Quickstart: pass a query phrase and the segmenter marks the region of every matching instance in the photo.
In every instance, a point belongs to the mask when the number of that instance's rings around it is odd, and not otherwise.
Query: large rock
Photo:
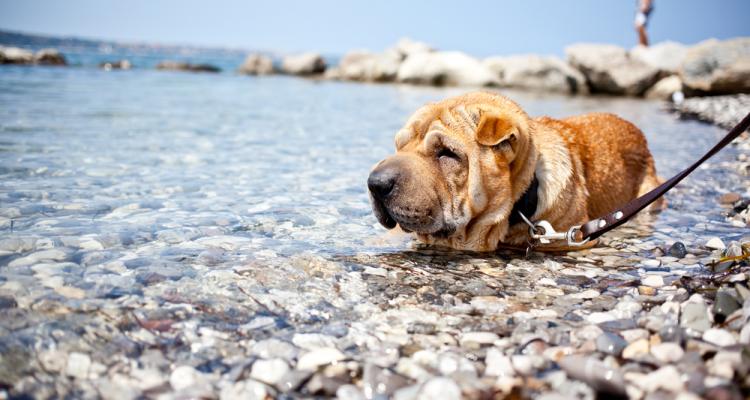
[[[424,53],[429,53],[435,51],[432,47],[425,43],[413,40],[409,38],[402,38],[388,51],[392,51],[396,53],[403,59],[413,54]]]
[[[715,94],[745,93],[750,91],[750,37],[720,41],[712,39],[700,43],[689,49],[680,69],[680,75],[686,87],[694,91]]]
[[[270,57],[260,54],[249,54],[246,58],[238,70],[239,73],[249,75],[263,75],[272,74],[274,71],[273,61]]]
[[[282,71],[285,73],[295,75],[307,75],[320,74],[324,72],[326,68],[326,62],[320,54],[316,53],[303,53],[303,54],[288,56],[283,59],[282,64]]]
[[[460,52],[422,52],[409,55],[402,63],[398,70],[397,81],[402,82],[420,84],[462,86],[499,86],[499,79],[489,68],[478,60]]]
[[[217,73],[221,71],[218,67],[208,64],[194,64],[185,62],[167,61],[163,61],[157,64],[156,68],[160,70],[180,71],[195,72],[206,72]]]
[[[671,100],[674,93],[682,91],[682,81],[677,75],[671,75],[660,80],[645,93],[646,98],[665,100]]]
[[[34,60],[34,56],[32,52],[27,50],[15,47],[6,47],[0,46],[0,64],[31,64]]]
[[[63,66],[68,64],[65,58],[58,50],[50,48],[46,48],[38,51],[34,56],[34,63],[42,65],[48,65]]]
[[[401,63],[401,55],[393,51],[387,51],[381,54],[370,53],[365,51],[355,51],[347,54],[342,58],[337,70],[338,78],[342,79],[358,81],[379,82],[387,82],[395,80]]]
[[[672,75],[678,73],[680,67],[687,53],[688,49],[685,45],[675,42],[667,41],[648,46],[637,46],[632,49],[629,54],[630,58],[655,68],[661,71],[663,75]]]
[[[566,48],[565,50],[569,63],[583,73],[592,92],[632,95],[641,95],[656,82],[660,74],[659,70],[640,61],[630,58],[625,50],[619,46],[600,44],[576,44]]]
[[[502,86],[566,93],[588,93],[584,75],[559,58],[553,57],[543,57],[536,55],[518,55],[505,57],[492,57],[484,60],[484,64],[497,75]]]

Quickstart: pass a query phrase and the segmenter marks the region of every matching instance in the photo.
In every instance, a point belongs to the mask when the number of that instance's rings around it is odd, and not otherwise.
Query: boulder
[[[238,73],[249,75],[265,75],[274,73],[275,69],[274,68],[272,59],[270,57],[260,54],[249,54],[246,58],[243,63],[238,69]]]
[[[434,49],[426,43],[415,41],[409,38],[401,38],[389,51],[396,53],[402,59],[403,59],[413,54],[434,52]]]
[[[688,51],[688,47],[680,43],[669,41],[665,41],[649,46],[637,46],[631,49],[629,53],[630,58],[657,69],[664,75],[672,75],[678,73],[679,68]]]
[[[750,37],[720,41],[713,39],[702,42],[688,50],[680,68],[680,75],[686,88],[696,92],[715,94],[745,93],[750,92]]]
[[[283,59],[282,64],[282,72],[294,75],[307,75],[320,74],[324,72],[326,68],[326,62],[320,54],[316,53],[303,53],[303,54],[288,56]]]
[[[42,49],[35,53],[33,58],[35,64],[44,65],[48,65],[63,66],[68,64],[65,58],[58,50],[50,48]]]
[[[338,67],[336,70],[338,79],[372,82],[389,82],[395,80],[401,63],[402,58],[400,54],[394,51],[387,51],[381,54],[377,54],[364,51],[354,51],[347,54],[342,58]]]
[[[498,77],[485,65],[478,60],[463,53],[455,52],[424,52],[411,54],[400,65],[397,76],[397,81],[407,83],[437,85],[466,86],[496,86],[500,83]]]
[[[660,71],[656,68],[629,57],[625,49],[614,45],[598,44],[576,44],[565,48],[568,62],[582,72],[592,92],[632,95],[641,95],[656,82],[659,77]]]
[[[123,60],[109,61],[103,62],[99,64],[99,67],[107,71],[115,69],[127,70],[133,67],[130,61],[126,59],[121,59]]]
[[[163,61],[157,64],[156,68],[160,70],[180,71],[195,72],[206,72],[217,73],[221,71],[221,69],[215,66],[208,64],[194,64],[185,62],[167,61]]]
[[[27,50],[15,47],[8,47],[0,46],[0,64],[31,64],[34,60],[34,56],[32,52]]]
[[[585,78],[582,73],[572,67],[564,61],[553,56],[545,57],[534,55],[518,55],[505,57],[492,57],[484,60],[484,64],[495,73],[499,80],[501,86],[574,94],[588,92]]]
[[[665,100],[671,100],[674,93],[682,91],[682,81],[677,75],[671,75],[660,80],[645,93],[646,98]]]

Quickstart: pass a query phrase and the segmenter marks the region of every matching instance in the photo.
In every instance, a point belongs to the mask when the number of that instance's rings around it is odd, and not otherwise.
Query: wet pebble
[[[628,344],[621,336],[614,333],[609,332],[605,332],[596,339],[596,344],[597,350],[606,354],[610,354],[615,356],[619,356],[623,350]]]

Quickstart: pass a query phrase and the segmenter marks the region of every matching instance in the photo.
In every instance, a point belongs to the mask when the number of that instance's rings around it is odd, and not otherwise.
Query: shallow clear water
[[[0,74],[1,190],[5,234],[12,218],[14,234],[38,235],[47,239],[82,235],[107,236],[107,250],[115,253],[139,248],[163,237],[180,242],[222,233],[251,239],[238,257],[250,258],[308,251],[331,254],[379,251],[370,239],[382,233],[371,215],[364,186],[370,166],[393,151],[392,136],[409,114],[425,102],[456,94],[463,90],[319,82],[283,77],[256,78],[227,75],[207,75],[146,71],[102,72],[96,69],[4,68]],[[604,98],[570,98],[509,92],[532,115],[562,116],[591,111],[609,111],[629,119],[645,131],[662,177],[671,175],[696,158],[718,138],[722,130],[704,124],[680,121],[659,110],[659,104],[640,100]],[[704,168],[686,181],[688,187],[671,195],[672,213],[693,212],[717,220],[715,200],[718,193],[743,183],[728,170]],[[730,156],[731,150],[723,152],[713,163]]]
[[[391,344],[429,323],[449,332],[472,329],[504,332],[513,328],[506,316],[538,307],[563,317],[569,305],[553,303],[555,296],[593,286],[603,293],[586,306],[603,310],[635,280],[634,269],[657,248],[681,239],[699,258],[706,252],[699,248],[712,234],[731,241],[745,232],[726,223],[716,199],[722,193],[743,188],[747,179],[720,165],[736,157],[734,148],[724,151],[669,195],[670,208],[656,217],[644,218],[609,235],[601,249],[576,255],[540,257],[448,253],[414,246],[406,239],[389,237],[371,214],[365,183],[371,165],[393,151],[393,136],[405,119],[423,103],[460,93],[464,90],[322,82],[286,77],[252,77],[178,73],[142,70],[108,72],[83,68],[0,68],[0,245],[1,351],[18,355],[21,364],[0,365],[2,382],[17,378],[19,391],[53,387],[60,394],[62,384],[85,390],[86,384],[57,381],[44,357],[57,350],[91,353],[90,378],[104,388],[137,367],[121,361],[140,358],[140,368],[154,368],[167,376],[174,365],[188,364],[224,375],[240,358],[258,352],[259,340],[271,336],[288,340],[296,332],[322,332],[341,341],[336,345],[355,358],[390,357]],[[724,133],[711,125],[676,120],[653,101],[605,97],[573,98],[505,91],[532,115],[563,116],[592,111],[609,111],[631,120],[645,131],[662,176],[670,176],[703,153]],[[677,262],[665,260],[665,268],[700,268],[698,257]],[[543,277],[559,278],[560,293],[535,285]],[[137,384],[120,385],[128,391]]]

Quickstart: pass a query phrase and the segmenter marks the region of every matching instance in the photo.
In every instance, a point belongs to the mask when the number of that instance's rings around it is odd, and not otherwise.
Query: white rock
[[[725,244],[723,242],[720,238],[716,237],[712,237],[706,242],[705,246],[711,249],[722,250],[726,248]]]
[[[679,392],[683,390],[684,386],[680,373],[675,366],[669,365],[670,366],[665,366],[647,375],[643,380],[642,385],[647,392],[654,392],[660,389],[672,392]]]
[[[320,348],[335,348],[336,338],[332,336],[315,333],[298,333],[293,336],[292,341],[293,344],[301,348],[308,350],[312,350]]]
[[[248,380],[239,381],[223,388],[220,393],[220,400],[264,400],[268,398],[269,394],[266,386],[259,382],[248,379]]]
[[[303,53],[305,54],[292,55],[288,56],[283,59],[281,68],[284,73],[296,75],[307,75],[323,73],[326,69],[326,65],[325,61],[321,55],[316,53]]]
[[[597,324],[610,321],[617,319],[615,316],[608,312],[593,312],[586,317],[587,322],[594,324]]]
[[[666,342],[651,346],[651,354],[658,360],[664,363],[674,363],[680,360],[684,356],[684,351],[679,344],[670,342]]]
[[[89,371],[91,364],[91,360],[89,356],[85,354],[77,352],[71,352],[68,356],[66,367],[66,375],[79,379],[87,379]]]
[[[702,338],[705,341],[722,347],[731,346],[737,343],[735,337],[728,331],[721,329],[716,328],[712,328],[705,331]]]
[[[485,361],[486,366],[485,371],[485,375],[490,376],[515,376],[516,374],[512,364],[511,358],[502,353],[501,351],[495,348],[491,348],[487,350]]]
[[[357,386],[351,384],[347,384],[339,387],[336,392],[336,398],[339,400],[367,400],[367,399]]]
[[[272,359],[270,360],[258,360],[254,363],[253,363],[250,375],[253,379],[273,385],[275,385],[290,369],[287,363],[281,359]]]
[[[646,277],[641,280],[642,284],[646,286],[657,288],[664,286],[664,281],[662,276],[660,275],[647,275]]]
[[[417,396],[417,400],[457,400],[461,399],[461,391],[458,385],[451,379],[443,377],[437,377],[429,380],[423,384]]]
[[[463,333],[460,337],[460,342],[461,346],[482,345],[487,345],[493,343],[500,338],[497,334],[490,332],[469,332]]]
[[[649,89],[648,89],[644,96],[651,99],[670,100],[670,99],[677,100],[674,96],[678,93],[681,93],[682,87],[682,82],[679,76],[673,75],[661,79]]]
[[[170,384],[174,390],[182,390],[197,384],[205,382],[205,380],[200,372],[190,366],[183,365],[174,369],[171,374],[169,380]]]
[[[596,290],[592,289],[588,289],[583,291],[575,293],[570,295],[570,297],[578,299],[592,299],[598,297],[600,294],[600,292]]]
[[[645,259],[647,260],[643,260],[642,263],[644,266],[649,267],[655,268],[660,266],[661,265],[661,261],[660,260],[652,259]]]
[[[335,348],[329,348],[319,348],[306,353],[300,357],[297,365],[297,369],[302,370],[315,370],[321,366],[333,363],[343,360],[345,357],[340,351]]]
[[[499,84],[499,80],[491,70],[479,61],[461,52],[434,52],[430,53],[417,53],[409,56],[400,65],[397,76],[397,81],[407,83],[456,86],[495,86]]]

